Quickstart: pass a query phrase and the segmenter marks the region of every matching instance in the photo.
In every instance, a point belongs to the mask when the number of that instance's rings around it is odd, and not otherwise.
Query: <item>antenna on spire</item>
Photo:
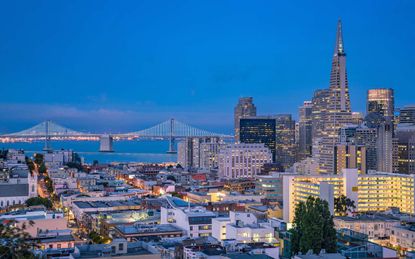
[[[336,42],[335,51],[334,55],[345,55],[344,46],[342,31],[342,23],[340,17],[337,24]]]

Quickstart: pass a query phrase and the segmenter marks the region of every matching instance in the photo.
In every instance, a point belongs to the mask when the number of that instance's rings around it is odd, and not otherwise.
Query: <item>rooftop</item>
[[[106,208],[122,206],[137,206],[141,204],[139,201],[131,200],[124,200],[126,201],[120,200],[122,201],[75,201],[74,203],[77,207],[85,209],[88,208]]]
[[[29,185],[27,184],[0,184],[0,197],[13,197],[28,196],[29,192]]]
[[[184,231],[182,229],[171,224],[150,225],[140,225],[136,224],[138,225],[117,225],[115,228],[122,233],[127,235],[136,234],[142,234],[146,233],[150,234],[155,233],[176,232],[180,232]]]

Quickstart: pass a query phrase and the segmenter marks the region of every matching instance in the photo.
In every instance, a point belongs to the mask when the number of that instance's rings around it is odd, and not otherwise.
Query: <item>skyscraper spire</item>
[[[344,48],[343,39],[342,30],[342,26],[341,19],[339,19],[338,22],[337,26],[336,43],[334,54],[335,55],[345,55]]]
[[[330,104],[332,111],[351,112],[349,93],[348,82],[346,68],[346,54],[344,50],[344,43],[342,33],[342,27],[341,20],[339,20],[337,25],[336,44],[332,62],[332,66],[330,80],[330,89],[332,98]]]

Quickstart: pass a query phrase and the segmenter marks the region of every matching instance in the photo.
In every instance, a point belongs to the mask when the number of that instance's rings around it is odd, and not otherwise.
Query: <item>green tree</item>
[[[75,168],[79,171],[83,171],[83,168],[81,164],[79,163],[73,162],[69,162],[65,165],[68,166],[70,168]]]
[[[333,217],[329,210],[327,201],[323,200],[319,198],[309,197],[306,202],[301,202],[296,206],[293,227],[290,231],[292,235],[291,242],[291,250],[293,254],[298,254],[299,252],[306,253],[311,249],[316,255],[323,249],[330,253],[335,252],[336,250],[336,231],[334,227]]]
[[[0,151],[0,159],[7,159],[8,150],[3,149],[1,150]]]
[[[79,164],[81,164],[81,158],[78,153],[75,153],[74,151],[73,156],[73,160],[72,158],[73,161],[72,162]]]
[[[176,178],[172,175],[168,175],[166,179],[169,180],[176,182]]]
[[[46,174],[47,173],[47,169],[44,163],[42,163],[41,165],[40,163],[39,170],[39,174]]]
[[[339,196],[341,197],[336,197],[334,200],[334,209],[337,214],[341,216],[346,216],[348,212],[352,212],[354,211],[356,207],[354,201],[343,195]]]
[[[51,209],[53,205],[52,206],[52,202],[49,199],[40,197],[33,197],[26,200],[26,204],[27,206],[44,205],[47,209]]]
[[[35,258],[31,251],[38,246],[36,242],[32,241],[31,237],[26,231],[27,225],[23,223],[22,227],[16,227],[16,221],[12,220],[4,220],[0,225],[0,258],[14,259],[23,258]],[[28,224],[32,225],[34,224],[31,220]]]
[[[40,166],[44,161],[44,157],[43,154],[36,153],[34,156],[34,162],[38,165]]]
[[[30,171],[33,172],[35,168],[35,166],[32,160],[26,156],[25,159],[27,165]]]
[[[47,190],[51,195],[53,192],[53,182],[47,175],[44,179],[46,188],[47,188]]]

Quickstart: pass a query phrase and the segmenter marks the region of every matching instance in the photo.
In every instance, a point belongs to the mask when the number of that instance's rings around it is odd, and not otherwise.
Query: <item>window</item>
[[[61,244],[57,244],[57,248],[60,249],[61,248]]]
[[[53,244],[49,244],[49,248],[53,248]]]
[[[120,243],[118,249],[121,251],[125,250],[124,249],[124,244],[122,243]]]

